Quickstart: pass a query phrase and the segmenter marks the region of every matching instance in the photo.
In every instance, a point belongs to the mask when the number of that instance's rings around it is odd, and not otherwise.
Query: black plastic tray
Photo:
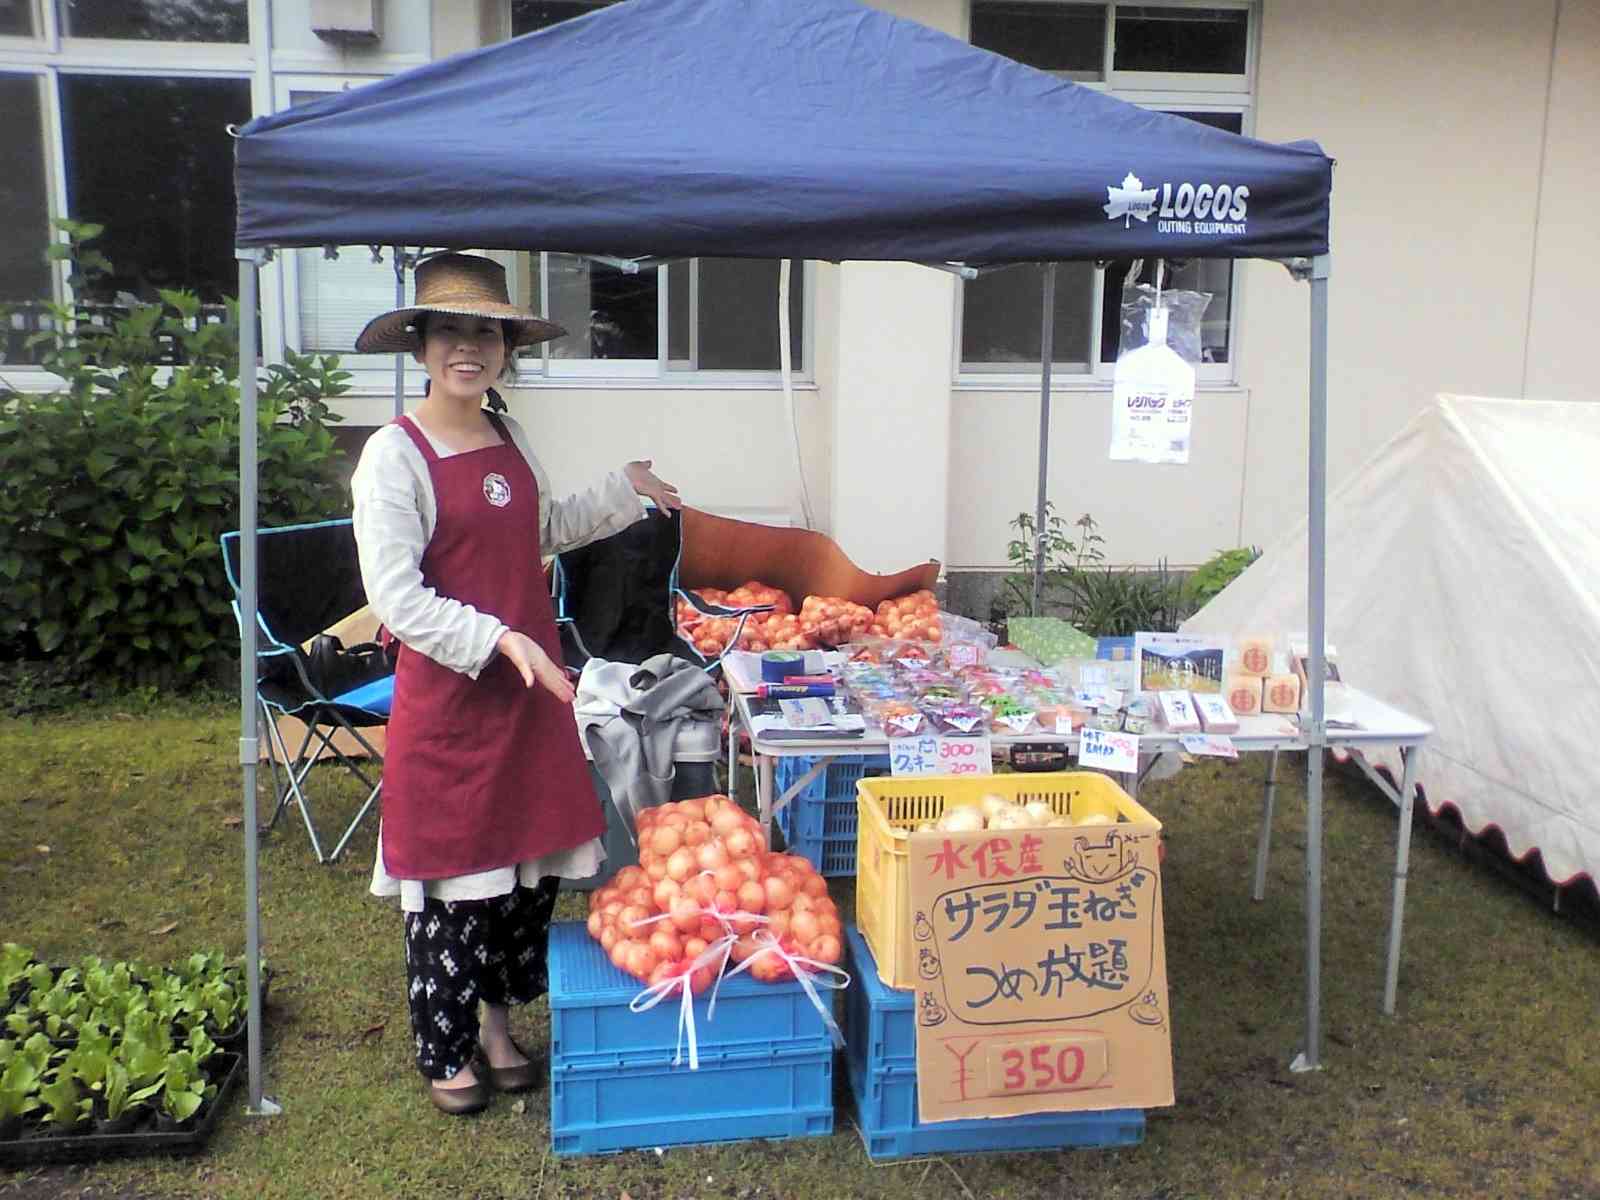
[[[64,1162],[79,1162],[104,1158],[160,1154],[185,1154],[198,1152],[209,1141],[242,1071],[242,1056],[224,1052],[216,1055],[212,1064],[208,1064],[208,1078],[216,1078],[218,1085],[217,1095],[195,1116],[192,1128],[169,1131],[158,1130],[151,1115],[143,1128],[124,1133],[47,1134],[38,1132],[11,1140],[0,1140],[0,1165]]]

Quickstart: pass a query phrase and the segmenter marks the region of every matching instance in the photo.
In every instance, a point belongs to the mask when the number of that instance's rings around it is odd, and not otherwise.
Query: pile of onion
[[[843,598],[812,595],[806,597],[800,610],[799,621],[802,631],[819,643],[831,646],[838,646],[855,641],[867,632],[873,621],[873,613],[871,609]]]
[[[943,637],[937,601],[932,591],[925,589],[899,597],[884,600],[878,606],[868,633],[874,636],[937,642]]]
[[[738,618],[705,616],[683,597],[677,601],[676,616],[679,634],[702,654],[713,656],[721,653],[738,629],[739,635],[737,648],[757,652],[773,649],[802,650],[815,648],[815,643],[804,631],[788,594],[776,587],[751,580],[728,592],[713,588],[694,589],[694,594],[707,604],[736,609],[770,605],[772,611],[752,614],[746,619],[741,629]]]
[[[680,975],[715,942],[733,933],[732,962],[741,963],[759,950],[758,930],[770,933],[788,954],[836,964],[842,955],[842,923],[823,879],[803,857],[769,852],[760,824],[725,795],[715,795],[643,810],[638,821],[640,865],[623,868],[609,885],[591,894],[588,929],[618,968],[649,984]],[[748,972],[760,981],[773,982],[790,977],[790,969],[777,954],[762,954]],[[710,985],[717,962],[692,970],[689,988],[697,994]]]

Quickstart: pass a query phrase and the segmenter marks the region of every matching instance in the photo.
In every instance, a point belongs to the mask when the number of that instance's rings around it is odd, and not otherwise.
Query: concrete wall
[[[1314,136],[1337,161],[1333,197],[1333,274],[1330,284],[1329,483],[1347,476],[1438,391],[1513,396],[1521,394],[1545,140],[1545,108],[1556,0],[1489,0],[1396,4],[1372,0],[1265,0],[1256,135],[1271,141]],[[1306,481],[1306,291],[1271,264],[1246,267],[1240,375],[1251,390],[1241,538],[1263,543],[1304,515]],[[1594,126],[1564,122],[1556,159],[1594,177]],[[1553,231],[1542,254],[1560,263],[1580,247]]]
[[[1540,189],[1535,255],[1532,272],[1532,298],[1523,392],[1529,397],[1574,400],[1600,400],[1594,369],[1597,281],[1600,265],[1600,226],[1591,210],[1600,194],[1600,0],[1561,0],[1548,97],[1548,135],[1544,144],[1544,173]]]

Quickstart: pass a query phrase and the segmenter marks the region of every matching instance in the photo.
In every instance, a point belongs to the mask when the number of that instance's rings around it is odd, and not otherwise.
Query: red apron
[[[474,680],[402,645],[388,730],[382,789],[382,844],[385,869],[400,879],[438,879],[500,868],[576,846],[604,833],[604,822],[570,709],[538,683],[528,689],[514,666],[498,653]],[[530,637],[558,664],[562,656],[541,565],[538,488],[532,471],[495,414],[489,415],[502,444],[441,458],[408,416],[397,419],[426,460],[437,503],[437,519],[420,564],[425,586],[486,613]]]

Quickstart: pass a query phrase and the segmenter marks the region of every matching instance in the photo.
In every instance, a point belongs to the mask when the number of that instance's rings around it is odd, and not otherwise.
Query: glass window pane
[[[34,0],[0,0],[0,36],[36,37],[38,33],[35,23]]]
[[[971,43],[1035,68],[1064,73],[1077,80],[1098,80],[1104,78],[1105,9],[1104,5],[1041,3],[1034,0],[973,0],[971,15]]]
[[[0,362],[16,363],[32,359],[23,344],[29,334],[38,331],[43,302],[52,298],[52,276],[43,253],[50,236],[40,84],[38,76],[0,73],[0,111],[8,115],[0,124],[0,160],[11,167],[0,178],[0,226],[8,235],[0,239],[0,306],[8,309],[0,326]]]
[[[511,31],[513,36],[518,36],[544,28],[607,6],[616,0],[513,0],[511,7]]]
[[[62,36],[72,37],[227,43],[249,42],[247,0],[58,0]]]
[[[698,281],[698,273],[693,260],[668,263],[668,357],[670,369],[689,370],[694,369],[694,324],[692,319],[695,289]]]
[[[92,298],[110,302],[121,292],[143,300],[156,300],[158,288],[188,288],[210,304],[237,293],[237,265],[232,252],[236,213],[232,174],[233,148],[224,125],[247,122],[251,113],[250,86],[246,79],[64,75],[60,77],[70,215],[75,219],[103,224],[107,229],[96,245],[111,261],[116,271]]]
[[[1233,261],[1224,259],[1165,260],[1163,287],[1208,292],[1212,295],[1202,322],[1202,360],[1208,363],[1228,363],[1231,342],[1229,322],[1234,271]],[[1129,272],[1137,266],[1139,275],[1131,282],[1155,284],[1155,260],[1118,260],[1107,265],[1103,295],[1101,354],[1102,362],[1115,362],[1120,351],[1120,310],[1122,289],[1128,281]],[[1181,111],[1174,114],[1199,123],[1234,133],[1242,132],[1243,114],[1236,112]]]
[[[1114,68],[1119,71],[1244,74],[1246,67],[1248,10],[1126,5],[1116,8]]]
[[[1038,368],[1041,361],[1043,267],[1026,265],[987,274],[963,283],[962,366],[1019,371]],[[1089,263],[1064,263],[1057,265],[1053,338],[1053,361],[1061,364],[1088,364],[1095,268]]]
[[[657,359],[658,353],[657,270],[649,269],[632,274],[573,255],[554,253],[547,255],[550,318],[569,330],[568,336],[549,342],[551,359]]]
[[[700,258],[698,262],[698,281],[693,293],[697,334],[692,349],[680,326],[688,321],[690,300],[669,289],[669,357],[675,366],[703,370],[780,370],[778,303],[779,260]],[[791,367],[797,371],[802,369],[803,262],[791,259],[789,305]],[[689,272],[671,276],[674,290]]]
[[[1201,357],[1203,363],[1226,363],[1230,361],[1230,315],[1234,262],[1226,259],[1165,259],[1163,263],[1162,288],[1211,293],[1211,299],[1202,318],[1201,335]],[[1123,349],[1131,350],[1144,343],[1142,339],[1123,347],[1121,343],[1121,302],[1123,287],[1140,283],[1155,285],[1155,260],[1117,260],[1107,265],[1103,298],[1101,350],[1102,362],[1113,363]]]

